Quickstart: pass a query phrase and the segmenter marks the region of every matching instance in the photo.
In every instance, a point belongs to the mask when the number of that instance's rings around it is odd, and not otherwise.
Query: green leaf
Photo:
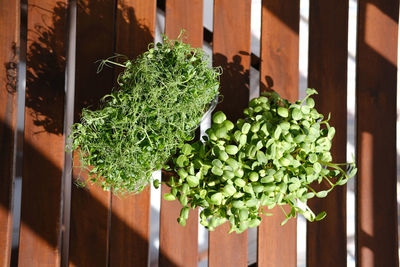
[[[330,127],[328,131],[328,136],[327,137],[331,140],[332,140],[335,134],[335,132],[336,132],[334,127]]]
[[[244,123],[241,129],[241,130],[243,134],[247,134],[250,130],[251,126],[249,123]]]
[[[353,168],[348,175],[349,178],[354,177],[357,173],[358,169],[357,168]]]
[[[238,169],[239,168],[239,164],[235,159],[231,158],[230,158],[226,160],[226,162],[228,165],[229,166],[234,170]]]
[[[236,179],[235,179],[234,183],[239,187],[243,187],[247,184],[246,183],[243,179],[238,178]]]
[[[300,110],[301,109],[295,108],[294,108],[292,112],[292,119],[294,120],[298,120],[302,119],[302,114]]]
[[[223,125],[221,128],[220,126],[217,130],[216,128],[215,134],[217,138],[225,138],[227,135],[227,130]]]
[[[291,192],[295,191],[299,188],[301,184],[299,183],[292,183],[294,184],[290,184],[289,187],[289,191]]]
[[[178,167],[183,167],[187,166],[188,162],[188,160],[186,156],[185,155],[181,155],[177,158],[176,163]]]
[[[224,151],[220,151],[219,154],[219,158],[221,161],[225,161],[229,158],[228,154]]]
[[[278,125],[275,130],[274,133],[274,137],[275,139],[279,139],[280,136],[282,132],[282,130],[279,125]]]
[[[240,178],[243,177],[244,173],[243,169],[238,169],[234,171],[235,176]]]
[[[156,179],[156,180],[153,181],[153,185],[157,190],[159,188],[160,182],[160,181]]]
[[[239,219],[240,221],[244,221],[247,220],[249,214],[249,210],[244,208],[242,209],[240,209],[239,214]]]
[[[214,113],[212,119],[214,123],[219,124],[223,123],[226,119],[226,116],[222,111],[218,111]]]
[[[212,165],[216,167],[221,168],[223,167],[223,163],[218,159],[214,159],[212,162]]]
[[[322,169],[322,167],[320,163],[316,162],[313,164],[313,168],[316,173],[320,173]]]
[[[262,183],[270,183],[274,181],[275,180],[273,176],[265,176],[267,177],[263,177],[261,180]]]
[[[259,177],[258,173],[256,172],[251,172],[249,175],[249,180],[253,182],[254,182],[258,181]]]
[[[251,127],[251,131],[254,133],[258,132],[260,129],[260,122],[258,122],[254,123]]]
[[[318,158],[318,156],[314,153],[309,156],[309,160],[312,164],[313,163],[317,162]]]
[[[256,198],[252,198],[246,201],[246,206],[249,207],[256,207],[258,204],[258,200]]]
[[[231,121],[227,120],[226,119],[223,123],[224,127],[229,131],[233,129],[234,129],[234,125]]]
[[[228,145],[225,147],[225,151],[230,155],[236,155],[238,151],[238,147],[235,145]]]
[[[231,171],[224,171],[223,174],[223,178],[224,176],[226,180],[227,180],[231,179],[235,177],[234,173]]]
[[[191,175],[187,177],[187,181],[190,187],[195,187],[199,185],[199,181],[200,179],[196,176]]]
[[[318,94],[318,92],[314,89],[308,88],[307,90],[306,88],[306,93],[307,95],[311,95]]]
[[[223,170],[220,168],[216,166],[213,166],[211,170],[211,171],[214,175],[221,176],[223,175]]]
[[[252,219],[249,223],[248,227],[252,227],[251,228],[259,226],[261,222],[261,219],[255,218],[256,219]]]
[[[319,221],[325,218],[327,214],[324,210],[323,212],[319,213],[315,218],[316,221]]]
[[[316,196],[319,198],[323,198],[327,196],[328,192],[329,191],[327,191],[323,190],[325,191],[320,191],[316,193]]]
[[[183,179],[187,177],[188,175],[188,173],[183,169],[179,169],[177,172],[177,173],[179,176],[179,177]]]
[[[218,192],[218,193],[213,194],[210,199],[211,199],[212,203],[217,205],[221,205],[221,204],[223,197],[222,193]]]
[[[301,112],[304,114],[309,114],[310,112],[310,108],[307,106],[301,106]]]
[[[244,202],[239,200],[235,200],[237,201],[233,201],[232,204],[233,207],[239,209],[243,207],[244,206]]]
[[[224,187],[224,193],[228,196],[232,196],[235,192],[236,194],[236,190],[234,186],[233,185],[229,185],[229,184]]]
[[[240,136],[239,142],[241,146],[242,144],[242,146],[246,144],[247,142],[247,136],[243,134]]]
[[[281,226],[285,225],[288,221],[290,218],[291,217],[287,217],[286,219],[281,222]]]
[[[186,226],[186,220],[180,217],[177,219],[177,220],[180,225],[185,226]]]
[[[182,194],[179,198],[179,202],[180,202],[182,206],[186,206],[188,203],[188,199],[186,195]]]
[[[176,199],[174,195],[170,193],[165,193],[167,194],[163,194],[165,195],[163,196],[165,200],[171,201]]]
[[[277,112],[280,116],[285,118],[288,117],[288,109],[287,109],[283,107],[278,107]]]
[[[185,144],[182,148],[181,150],[184,155],[188,155],[190,154],[192,150],[192,146],[189,144]]]
[[[268,161],[265,155],[262,151],[257,151],[256,158],[257,156],[257,160],[259,163],[266,164],[267,164]]]
[[[307,98],[306,103],[306,104],[310,109],[314,107],[315,105],[315,101],[311,98]]]

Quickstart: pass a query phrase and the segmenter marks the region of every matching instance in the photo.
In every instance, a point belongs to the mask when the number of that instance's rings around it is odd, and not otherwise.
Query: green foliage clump
[[[314,107],[314,101],[310,96],[317,93],[314,89],[308,89],[306,98],[292,104],[275,93],[270,93],[250,101],[248,108],[244,110],[245,118],[238,120],[236,124],[226,119],[225,113],[219,112],[214,113],[212,127],[206,131],[209,137],[204,137],[205,143],[199,141],[192,144],[185,144],[172,162],[176,173],[167,184],[171,189],[171,193],[164,195],[165,199],[172,200],[178,198],[183,207],[178,222],[185,226],[190,208],[203,207],[200,214],[201,224],[211,230],[229,220],[231,232],[241,233],[249,227],[257,227],[261,221],[261,215],[265,206],[269,209],[279,205],[287,217],[281,224],[301,213],[308,221],[321,220],[326,216],[325,212],[315,215],[307,205],[307,201],[313,197],[324,198],[335,186],[345,184],[349,178],[355,175],[357,171],[354,163],[334,164],[330,153],[331,145],[335,130]],[[325,180],[330,189],[317,192],[311,187],[314,182],[320,183]],[[292,209],[287,215],[281,205],[289,205]],[[347,172],[340,166],[348,166]]]
[[[72,132],[69,138],[69,150],[79,150],[81,167],[88,170],[91,181],[101,184],[104,190],[111,190],[115,193],[122,193],[139,192],[150,182],[152,172],[159,169],[184,142],[192,139],[205,111],[209,108],[211,102],[218,97],[220,69],[209,68],[209,63],[202,50],[193,48],[179,40],[168,40],[165,36],[163,43],[151,44],[148,50],[135,60],[128,60],[122,64],[108,60],[104,60],[101,66],[110,63],[124,67],[124,71],[118,77],[118,89],[103,97],[101,108],[94,111],[87,109],[83,109],[80,123],[75,123],[72,127]]]

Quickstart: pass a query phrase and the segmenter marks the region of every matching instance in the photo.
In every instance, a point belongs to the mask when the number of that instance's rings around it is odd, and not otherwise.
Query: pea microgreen
[[[86,108],[82,110],[81,122],[73,124],[68,146],[68,150],[79,150],[81,168],[88,170],[91,181],[100,184],[104,190],[111,190],[115,193],[120,194],[134,192],[139,192],[150,182],[152,172],[160,168],[175,152],[179,148],[183,147],[182,154],[191,154],[191,146],[183,146],[184,142],[192,139],[204,113],[208,109],[210,102],[218,96],[220,68],[209,68],[208,59],[201,49],[193,48],[182,42],[180,37],[176,40],[170,40],[164,36],[163,43],[150,44],[147,51],[134,60],[128,60],[123,63],[114,62],[109,59],[103,60],[99,67],[112,64],[121,66],[125,69],[118,77],[118,88],[110,94],[103,97],[100,109],[94,111]],[[185,165],[189,160],[180,156],[178,163]]]

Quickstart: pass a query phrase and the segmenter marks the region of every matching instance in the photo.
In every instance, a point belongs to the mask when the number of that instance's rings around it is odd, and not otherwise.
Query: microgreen
[[[324,198],[335,186],[344,184],[358,171],[354,163],[333,164],[330,149],[335,130],[323,116],[314,107],[315,103],[311,96],[317,93],[314,89],[308,89],[306,98],[292,104],[275,93],[268,93],[250,101],[249,107],[244,110],[244,119],[240,119],[233,125],[222,112],[215,112],[212,125],[206,132],[208,136],[203,137],[204,143],[199,141],[191,144],[191,148],[182,149],[172,163],[176,174],[167,185],[172,188],[171,193],[164,198],[171,200],[177,198],[181,202],[183,209],[201,207],[200,217],[202,225],[211,230],[229,220],[230,232],[241,233],[249,227],[255,227],[259,225],[264,212],[264,207],[271,209],[277,206],[281,207],[286,217],[282,224],[286,223],[291,218],[301,214],[309,221],[321,220],[326,216],[325,212],[315,215],[306,202],[313,197]],[[318,192],[312,188],[323,180],[330,188]],[[180,216],[178,222],[185,226],[187,216]],[[289,213],[285,213],[282,205],[289,205],[291,209]]]
[[[98,183],[106,190],[111,190],[120,194],[134,192],[140,192],[151,180],[152,172],[161,168],[171,155],[187,141],[192,139],[204,113],[209,108],[210,102],[218,96],[220,69],[209,67],[208,59],[201,49],[193,48],[179,40],[170,40],[164,36],[163,43],[149,44],[149,49],[135,60],[128,60],[123,63],[114,62],[109,59],[103,60],[99,67],[112,64],[121,66],[125,69],[118,77],[118,89],[103,97],[101,108],[97,110],[83,109],[80,123],[73,124],[68,149],[79,151],[81,167],[88,171],[92,182]]]

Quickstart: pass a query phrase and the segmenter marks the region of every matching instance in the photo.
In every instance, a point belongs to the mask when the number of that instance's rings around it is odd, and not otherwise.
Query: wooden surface
[[[213,66],[222,66],[223,72],[221,79],[221,86],[220,93],[224,96],[223,102],[218,105],[216,109],[225,112],[228,118],[234,121],[243,116],[242,111],[247,106],[249,99],[249,79],[250,57],[250,47],[251,31],[250,22],[251,0],[214,0],[214,23],[213,46]],[[241,234],[227,234],[228,230],[228,224],[226,223],[209,234],[209,267],[222,266],[247,266],[247,260],[248,256],[247,249],[248,246],[247,231]]]
[[[12,224],[11,211],[13,156],[14,139],[16,119],[16,97],[17,99],[16,89],[18,56],[17,49],[19,45],[19,7],[19,2],[10,0],[6,0],[0,7],[0,32],[2,36],[0,39],[0,152],[0,245],[0,266],[5,267],[10,265]]]
[[[160,225],[160,245],[159,266],[180,266],[184,267],[197,266],[198,260],[198,209],[194,210],[190,210],[190,214],[185,227],[182,226],[177,222],[182,206],[178,201],[167,201],[161,198]],[[177,38],[182,28],[186,30],[183,41],[190,44],[194,47],[202,47],[203,39],[203,1],[197,0],[166,0],[166,10],[165,33],[171,39]],[[170,191],[167,186],[162,185],[161,190],[162,195]],[[163,174],[163,180],[168,180],[167,176]]]
[[[112,195],[112,207],[110,237],[110,266],[146,266],[148,258],[150,222],[150,187],[146,187],[144,191],[139,194],[120,198],[117,196]],[[130,58],[134,58],[146,50],[149,43],[154,42],[156,3],[154,0],[125,0],[118,2],[116,21],[116,53],[125,55]],[[122,70],[116,69],[116,75]]]
[[[194,210],[190,209],[189,217],[185,227],[181,226],[177,221],[178,216],[179,217],[182,206],[177,200],[171,201],[165,201],[162,197],[160,217],[160,245],[159,266],[180,267],[186,267],[197,266],[198,262],[198,209]],[[162,187],[162,194],[170,192],[169,187],[163,184]]]
[[[260,72],[260,89],[263,91],[273,90],[277,92],[283,97],[291,101],[296,101],[298,97],[299,71],[299,32],[300,10],[300,0],[293,1],[287,0],[278,1],[270,0],[262,0],[262,30],[260,48],[261,57]]]
[[[221,83],[220,93],[223,95],[223,101],[219,103],[216,109],[225,112],[228,118],[234,121],[243,116],[243,109],[247,107],[249,99],[249,78],[250,56],[250,44],[251,34],[250,21],[251,1],[247,0],[214,0],[214,21],[213,44],[213,65],[223,67],[223,73],[220,79]]]
[[[299,68],[299,22],[300,10],[299,1],[285,1],[264,0],[262,3],[262,26],[261,49],[260,80],[260,91],[276,91],[284,98],[293,101],[298,100]],[[272,209],[273,216],[269,217],[263,216],[263,220],[258,229],[258,262],[259,266],[296,266],[296,260],[297,256],[296,243],[297,224],[294,218],[290,219],[287,224],[282,227],[280,223],[286,218],[279,208]],[[288,211],[288,206],[284,208]]]
[[[177,38],[182,28],[185,30],[185,37],[183,41],[190,44],[194,47],[198,47],[202,48],[203,42],[203,1],[199,0],[166,0],[166,7],[165,14],[166,18],[165,23],[165,32],[167,36],[171,39]]]
[[[357,159],[359,170],[357,182],[357,238],[356,251],[358,266],[398,266],[397,208],[396,191],[396,103],[398,26],[399,0],[359,0],[357,47],[356,79],[357,111]]]
[[[25,125],[23,157],[23,175],[21,209],[21,220],[19,254],[18,261],[19,266],[53,266],[60,264],[60,219],[61,197],[61,184],[64,153],[63,118],[64,103],[65,23],[66,7],[64,1],[56,2],[48,0],[30,0],[28,4],[27,82],[26,87]]]
[[[111,91],[113,84],[113,70],[105,67],[100,74],[96,74],[97,66],[93,63],[98,60],[110,57],[114,52],[114,1],[102,1],[86,0],[78,2],[77,19],[76,77],[75,98],[75,121],[79,121],[79,115],[83,107],[96,107],[100,98]],[[69,262],[70,266],[106,266],[108,262],[108,257],[110,206],[110,192],[105,192],[98,186],[91,186],[80,188],[73,184],[71,195],[70,246]],[[85,180],[88,176],[78,168],[74,168],[73,175],[73,180]],[[75,156],[74,164],[79,165]]]
[[[331,151],[334,162],[346,162],[347,118],[347,65],[348,7],[349,3],[345,0],[329,0],[325,1],[311,0],[310,5],[310,18],[308,87],[316,89],[319,93],[315,98],[317,110],[326,117],[331,113],[330,125],[335,127],[336,131]],[[335,188],[327,197],[322,199],[316,198],[308,202],[315,215],[323,211],[327,212],[326,218],[319,222],[307,223],[307,265],[311,267],[321,266],[321,262],[325,266],[346,266],[347,262],[346,213],[346,185]],[[317,191],[329,188],[327,182],[320,185],[312,185]]]

